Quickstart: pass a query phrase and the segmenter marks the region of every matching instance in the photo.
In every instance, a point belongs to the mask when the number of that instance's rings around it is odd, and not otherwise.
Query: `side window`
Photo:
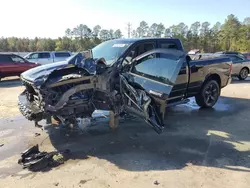
[[[40,59],[46,58],[50,58],[50,53],[39,53],[38,57],[39,59],[42,58]]]
[[[30,55],[29,58],[30,59],[38,59],[38,53],[34,53]]]
[[[55,57],[70,57],[70,53],[64,52],[55,52]]]
[[[231,58],[232,62],[237,62],[242,61],[242,59],[236,56],[232,56]]]
[[[132,59],[148,51],[155,49],[155,43],[151,42],[147,42],[149,43],[145,43],[139,44],[133,48],[130,52],[125,58],[123,62],[124,63],[126,64],[127,63],[131,62]]]
[[[173,59],[165,58],[155,58],[151,56],[146,56],[146,57],[136,62],[136,64],[133,68],[131,72],[147,78],[155,80],[161,82],[165,83],[169,83],[172,77],[176,72],[177,61]]]
[[[0,63],[9,63],[13,62],[9,55],[0,55]]]
[[[11,58],[13,62],[20,63],[25,63],[25,62],[22,58],[15,55],[12,55]]]
[[[160,47],[160,48],[167,49],[177,49],[178,51],[178,48],[176,44],[172,42],[164,41],[162,41],[159,43]]]

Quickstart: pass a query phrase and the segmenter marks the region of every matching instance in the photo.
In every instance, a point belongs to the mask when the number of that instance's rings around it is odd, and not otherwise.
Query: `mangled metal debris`
[[[47,168],[52,168],[64,163],[65,160],[64,153],[56,152],[40,152],[39,149],[38,145],[36,145],[32,147],[21,153],[21,157],[18,161],[18,164],[23,165],[23,168],[26,168],[30,170],[31,171],[41,171]],[[69,151],[65,152],[68,153],[68,152]]]

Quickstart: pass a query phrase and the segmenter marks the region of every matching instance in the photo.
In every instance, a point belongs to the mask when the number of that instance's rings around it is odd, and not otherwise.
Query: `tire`
[[[215,80],[207,80],[203,85],[199,93],[195,96],[196,102],[200,107],[205,108],[209,108],[213,107],[216,103],[220,95],[220,90],[221,90],[217,81]]]
[[[240,72],[238,77],[240,81],[241,80],[244,80],[248,77],[249,71],[247,68],[242,68]]]

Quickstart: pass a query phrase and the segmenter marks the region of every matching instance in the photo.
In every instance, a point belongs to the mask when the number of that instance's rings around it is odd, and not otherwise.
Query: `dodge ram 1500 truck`
[[[232,61],[228,58],[217,58],[202,60],[192,61],[190,57],[185,54],[181,41],[177,39],[165,38],[143,38],[139,39],[119,39],[107,41],[100,44],[95,47],[87,53],[78,53],[66,61],[41,66],[25,72],[21,75],[21,79],[25,87],[25,91],[19,95],[19,107],[22,114],[28,119],[37,122],[50,116],[65,124],[76,124],[77,118],[91,117],[91,115],[96,109],[103,110],[108,110],[114,113],[116,117],[125,113],[132,114],[145,120],[156,132],[161,133],[164,127],[163,121],[167,105],[174,105],[186,102],[187,98],[195,96],[197,104],[202,107],[210,107],[214,106],[220,95],[221,88],[225,87],[231,81]]]

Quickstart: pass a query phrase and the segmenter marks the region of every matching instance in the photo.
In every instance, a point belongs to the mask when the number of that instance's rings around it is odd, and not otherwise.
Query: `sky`
[[[166,27],[183,22],[189,26],[196,21],[202,22],[207,21],[213,25],[218,21],[223,23],[226,18],[229,14],[234,14],[241,22],[246,17],[250,17],[250,0],[163,0],[1,0],[0,17],[0,37],[27,37],[31,38],[38,37],[56,38],[64,36],[66,28],[73,28],[80,24],[85,24],[91,28],[98,24],[104,29],[121,29],[125,38],[127,35],[126,26],[129,21],[132,25],[132,29],[136,29],[142,20],[146,21],[150,26],[153,23],[163,23]]]

